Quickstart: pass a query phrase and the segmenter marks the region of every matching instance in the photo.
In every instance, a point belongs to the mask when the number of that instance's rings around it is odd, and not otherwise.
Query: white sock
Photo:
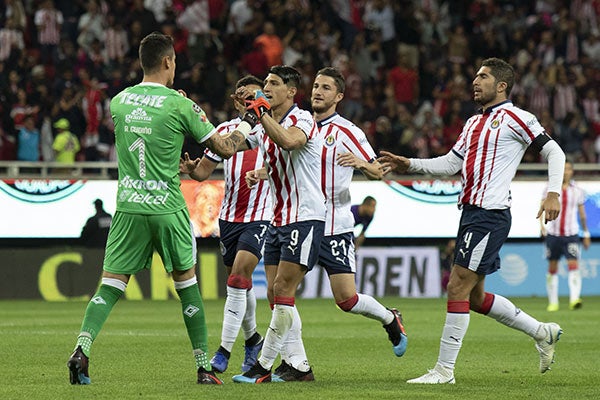
[[[358,293],[358,301],[350,311],[350,313],[362,315],[368,318],[374,319],[379,321],[385,325],[391,323],[394,318],[394,315],[375,299],[368,295]]]
[[[256,323],[256,297],[253,288],[251,288],[246,290],[246,311],[242,323],[242,328],[245,341],[246,340],[253,336],[256,331],[257,326]]]
[[[518,308],[509,300],[497,294],[494,294],[494,301],[487,315],[490,317],[507,326],[521,331],[537,340],[544,339],[537,332],[541,324],[540,322]]]
[[[470,313],[447,313],[440,343],[440,347],[437,364],[449,370],[453,370],[459,352],[470,321]]]
[[[580,299],[582,286],[582,282],[581,273],[579,269],[574,270],[569,270],[568,275],[568,281],[569,291],[570,303]]]
[[[231,352],[244,318],[246,310],[246,289],[243,289],[227,286],[227,296],[224,308],[223,324],[221,338],[221,346],[230,352]]]
[[[546,277],[546,286],[549,304],[558,304],[558,289],[559,283],[557,274],[552,274],[548,273]]]
[[[281,353],[282,359],[284,360],[293,367],[298,370],[304,372],[308,371],[310,367],[307,357],[302,338],[302,322],[300,316],[296,307],[293,307],[293,321],[283,346]]]
[[[272,318],[269,327],[265,336],[264,342],[260,358],[258,360],[263,367],[267,369],[271,369],[276,358],[281,351],[284,341],[287,336],[293,321],[293,307],[287,305],[275,304],[272,314]]]

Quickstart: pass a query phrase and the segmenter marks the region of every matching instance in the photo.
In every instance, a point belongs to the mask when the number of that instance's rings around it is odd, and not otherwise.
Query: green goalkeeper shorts
[[[153,252],[157,251],[163,262],[165,270],[170,273],[174,270],[184,271],[193,267],[196,262],[196,243],[187,208],[185,208],[177,212],[168,214],[145,215],[125,213],[117,211],[112,221],[108,237],[103,267],[104,271],[116,274],[133,275],[143,269],[151,267]]]

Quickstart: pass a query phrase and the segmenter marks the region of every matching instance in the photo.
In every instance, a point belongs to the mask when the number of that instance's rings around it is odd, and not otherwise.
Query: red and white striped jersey
[[[536,137],[544,133],[544,129],[534,115],[513,105],[511,101],[508,100],[488,109],[485,113],[473,116],[466,123],[452,151],[463,160],[461,175],[462,189],[458,199],[458,204],[469,204],[486,209],[505,209],[511,206],[510,184],[515,175],[518,166],[527,148]]]
[[[264,153],[266,166],[269,177],[269,182],[273,196],[274,207],[272,225],[277,226],[284,226],[292,223],[311,220],[325,221],[325,200],[321,185],[321,154],[323,142],[311,113],[300,109],[294,104],[280,122],[281,126],[286,129],[293,126],[302,130],[307,135],[307,143],[301,148],[289,151],[282,149],[271,140],[266,133],[261,132],[254,136],[249,136],[247,140],[251,147],[260,147]]]
[[[38,29],[38,39],[40,44],[59,45],[60,39],[61,27],[63,23],[63,13],[55,9],[49,9],[41,8],[36,11],[34,15],[34,22]]]
[[[228,222],[241,223],[267,220],[272,220],[272,206],[269,186],[265,181],[261,181],[251,189],[247,186],[245,179],[246,172],[262,168],[264,163],[262,149],[258,148],[250,150],[238,152],[228,159],[223,160],[221,157],[207,149],[204,156],[215,162],[223,162],[225,182],[224,196],[221,207],[219,218]],[[222,135],[233,132],[241,121],[239,117],[222,123],[214,129]],[[251,132],[251,136],[263,131],[259,123]]]
[[[354,231],[354,217],[351,210],[351,198],[349,189],[353,176],[354,168],[337,165],[337,155],[349,152],[368,162],[375,159],[376,155],[368,141],[364,132],[350,121],[336,113],[319,122],[317,126],[324,141],[321,157],[323,165],[322,174],[323,185],[326,201],[325,235],[330,236]]]
[[[547,233],[554,236],[571,236],[579,234],[579,227],[578,216],[579,206],[584,204],[585,200],[585,192],[572,180],[566,188],[563,187],[560,194],[559,199],[561,206],[560,213],[558,218],[547,223],[546,226]],[[546,187],[543,193],[542,200],[546,198],[548,189]]]

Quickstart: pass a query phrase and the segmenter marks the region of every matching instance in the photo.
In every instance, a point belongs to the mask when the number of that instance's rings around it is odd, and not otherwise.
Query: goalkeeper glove
[[[247,100],[246,103],[247,107],[246,108],[247,112],[250,112],[256,115],[260,119],[265,113],[269,112],[271,107],[268,100],[264,94],[260,89],[255,92],[255,100]]]

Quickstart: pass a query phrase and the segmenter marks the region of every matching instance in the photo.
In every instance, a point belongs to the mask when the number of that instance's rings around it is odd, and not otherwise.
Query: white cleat
[[[543,323],[540,328],[545,331],[545,336],[543,339],[536,341],[535,346],[539,353],[540,357],[540,372],[544,373],[549,370],[551,365],[554,361],[555,347],[557,342],[560,338],[560,336],[563,332],[559,325],[555,323]]]
[[[434,369],[428,370],[428,373],[417,378],[411,379],[407,381],[407,383],[414,384],[455,384],[455,379],[452,372],[442,367],[436,366]]]

